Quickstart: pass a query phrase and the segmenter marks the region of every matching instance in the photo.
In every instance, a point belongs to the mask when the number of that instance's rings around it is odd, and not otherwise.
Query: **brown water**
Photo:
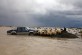
[[[7,36],[6,31],[11,28],[4,27],[0,27],[0,55],[82,55],[82,39],[78,38],[74,39],[70,39],[60,38],[62,39],[58,38],[49,38],[38,36],[34,36],[20,35],[8,35]]]

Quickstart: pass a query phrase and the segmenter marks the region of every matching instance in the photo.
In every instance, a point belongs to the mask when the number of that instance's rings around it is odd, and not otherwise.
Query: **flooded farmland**
[[[0,55],[82,55],[82,39],[80,38],[71,39],[63,38],[51,38],[39,36],[35,36],[21,35],[8,35],[7,36],[6,31],[12,28],[8,27],[0,27]]]

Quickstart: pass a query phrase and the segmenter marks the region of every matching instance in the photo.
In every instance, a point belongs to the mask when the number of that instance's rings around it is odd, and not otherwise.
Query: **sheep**
[[[42,29],[38,29],[38,34],[41,34],[42,33]]]
[[[56,35],[57,34],[56,29],[52,29],[52,35]]]
[[[48,28],[47,31],[47,35],[56,35],[56,30],[52,28]]]
[[[47,35],[52,35],[52,30],[53,29],[49,28],[47,30]]]
[[[61,33],[63,31],[61,29],[57,28],[56,29],[52,28],[45,28],[47,29],[43,28],[39,28],[41,29],[38,29],[38,34],[41,35],[56,35]]]
[[[56,31],[57,34],[61,34],[62,32],[63,31],[59,28],[57,28]]]
[[[40,29],[38,29],[38,34],[41,35],[45,34],[46,30],[42,28]]]

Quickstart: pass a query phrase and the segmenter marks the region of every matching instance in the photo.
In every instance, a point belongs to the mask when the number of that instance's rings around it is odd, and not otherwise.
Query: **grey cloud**
[[[75,10],[77,9],[79,9],[77,10],[82,9],[82,0],[69,0],[71,1],[67,0],[60,0],[60,3],[67,5],[69,5],[74,6]]]
[[[73,26],[77,26],[75,27],[79,26],[80,28],[82,21],[81,23],[82,19],[82,1],[80,0],[69,0],[71,1],[67,0],[0,0],[0,24],[3,25],[10,25],[15,26],[13,25],[20,26],[68,26],[66,27]]]

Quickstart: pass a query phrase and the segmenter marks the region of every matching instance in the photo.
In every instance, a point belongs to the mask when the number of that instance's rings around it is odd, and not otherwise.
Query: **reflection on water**
[[[38,36],[34,36],[22,35],[8,35],[4,34],[7,32],[2,33],[4,32],[0,31],[0,55],[82,55],[82,39],[77,38],[75,39],[58,38],[50,38]]]

